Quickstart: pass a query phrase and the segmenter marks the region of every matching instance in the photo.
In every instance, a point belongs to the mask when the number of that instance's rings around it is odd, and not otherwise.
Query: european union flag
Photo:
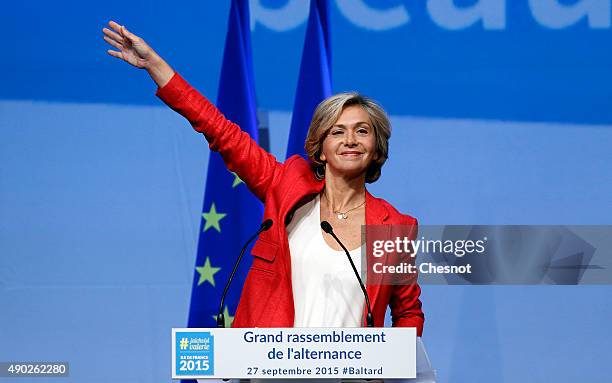
[[[287,149],[287,158],[295,154],[299,154],[306,158],[304,144],[310,122],[317,105],[332,94],[331,69],[331,50],[329,28],[329,0],[311,0],[309,16],[297,88]]]
[[[218,308],[222,291],[244,242],[259,228],[263,211],[262,204],[246,187],[239,177],[228,170],[219,154],[213,151],[209,160],[200,232],[188,323],[188,327],[215,327]],[[248,1],[240,0],[232,0],[217,101],[217,106],[226,117],[236,123],[257,142],[256,105],[253,78],[250,38]],[[226,327],[231,325],[244,281],[250,265],[244,258],[226,299],[225,315]]]

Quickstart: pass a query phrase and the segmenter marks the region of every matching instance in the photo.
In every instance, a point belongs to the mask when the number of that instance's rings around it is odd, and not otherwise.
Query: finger
[[[110,20],[108,24],[115,32],[120,33],[121,29],[121,25],[120,25],[114,21]]]
[[[107,36],[105,36],[103,37],[106,42],[115,48],[121,50],[124,48],[123,45],[112,39]]]
[[[140,38],[127,30],[128,29],[124,27],[126,26],[121,26],[121,35],[129,40],[129,41],[133,43],[137,40]]]
[[[103,32],[105,35],[105,37],[108,37],[114,40],[118,43],[120,44],[124,44],[125,41],[123,37],[122,37],[118,34],[106,28],[103,28]]]
[[[107,49],[107,53],[112,56],[120,59],[124,59],[123,56],[124,55],[120,52],[109,49],[108,51]]]

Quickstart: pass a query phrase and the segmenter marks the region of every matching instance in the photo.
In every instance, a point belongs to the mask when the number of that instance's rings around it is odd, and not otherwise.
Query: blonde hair
[[[387,115],[381,106],[374,101],[356,92],[348,92],[334,95],[321,102],[315,110],[308,132],[305,143],[305,150],[308,156],[317,179],[323,179],[325,172],[325,162],[320,159],[324,140],[344,109],[349,106],[357,105],[361,107],[368,113],[376,141],[376,155],[366,171],[366,183],[374,183],[381,176],[381,169],[388,157],[388,141],[391,135],[391,126]]]

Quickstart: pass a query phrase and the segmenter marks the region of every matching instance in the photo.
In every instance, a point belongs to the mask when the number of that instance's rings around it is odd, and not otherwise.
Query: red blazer
[[[264,219],[272,219],[274,223],[271,229],[261,234],[259,239],[252,248],[253,262],[245,283],[233,323],[233,327],[294,327],[294,305],[292,292],[291,263],[286,223],[303,200],[321,192],[324,186],[324,181],[317,180],[308,162],[296,155],[279,164],[274,156],[264,150],[246,133],[238,126],[225,118],[216,107],[192,87],[180,75],[175,74],[166,86],[157,90],[157,95],[170,107],[186,118],[196,131],[204,134],[209,143],[210,149],[220,153],[229,169],[237,174],[257,197],[264,202]],[[367,284],[367,291],[371,301],[374,323],[378,327],[383,327],[387,305],[391,307],[393,326],[415,327],[421,337],[424,318],[419,298],[420,288],[416,282],[403,285]],[[407,215],[402,215],[386,201],[374,197],[366,190],[366,225],[417,225],[416,219]]]

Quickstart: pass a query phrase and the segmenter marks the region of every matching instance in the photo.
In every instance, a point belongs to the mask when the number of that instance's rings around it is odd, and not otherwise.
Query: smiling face
[[[304,148],[316,179],[321,180],[330,175],[344,177],[365,176],[365,182],[372,183],[379,179],[382,167],[388,158],[389,140],[391,133],[391,125],[387,115],[380,105],[367,97],[355,92],[346,92],[331,96],[321,102],[316,108],[308,130]]]
[[[377,159],[376,148],[376,139],[374,130],[368,113],[359,105],[350,105],[343,109],[338,119],[331,128],[323,141],[320,159],[326,163],[326,171],[335,176],[352,178],[360,176],[365,176],[366,171],[373,160]]]

